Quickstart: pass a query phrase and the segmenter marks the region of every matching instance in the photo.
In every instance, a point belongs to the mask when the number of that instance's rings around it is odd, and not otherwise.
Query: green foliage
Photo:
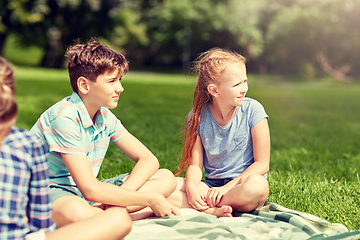
[[[18,0],[14,1],[6,1],[6,18],[0,18],[1,22],[9,27],[7,33],[16,33],[21,40],[22,44],[26,46],[30,45],[40,47],[44,49],[45,53],[42,60],[41,65],[47,67],[61,67],[62,65],[65,51],[68,46],[73,44],[76,39],[87,40],[91,38],[110,37],[115,26],[115,18],[119,11],[121,4],[121,0],[49,0],[45,1],[31,0]],[[5,35],[0,36],[0,47],[2,47],[2,41]]]
[[[147,34],[146,36],[146,31],[147,27],[145,23],[140,23],[140,14],[134,10],[129,8],[123,8],[120,12],[116,19],[117,24],[114,30],[113,36],[111,38],[113,43],[118,46],[122,47],[126,44],[141,45],[147,45],[149,41]]]
[[[260,56],[264,50],[264,40],[263,30],[260,26],[262,22],[264,15],[271,11],[272,7],[266,4],[269,2],[265,0],[252,1],[254,0],[231,0],[226,7],[227,7],[225,14],[223,15],[223,19],[227,21],[224,24],[226,29],[236,36],[235,40],[240,47],[246,46],[247,54],[252,58]]]
[[[356,66],[359,59],[357,52],[360,46],[357,40],[359,37],[359,25],[353,24],[360,21],[360,1],[356,0],[333,0],[311,1],[296,0],[289,3],[283,4],[280,0],[276,2],[280,4],[275,15],[270,24],[270,29],[267,36],[268,40],[268,47],[271,54],[266,56],[270,67],[277,71],[282,72],[301,73],[304,68],[303,62],[308,62],[316,69],[317,75],[322,72],[317,54],[321,53],[325,56],[331,66],[343,73],[358,76],[360,72]]]
[[[47,9],[41,6],[40,6],[34,11],[29,10],[27,7],[31,2],[31,0],[2,0],[0,3],[0,11],[1,15],[0,22],[0,33],[8,32],[10,28],[18,24],[22,24],[26,25],[36,23],[44,20],[44,13],[46,13]]]
[[[14,64],[19,65],[27,66],[31,66],[35,67],[40,65],[44,52],[41,48],[33,46],[24,46],[20,44],[16,35],[12,34],[7,37],[6,47],[3,50],[3,56],[8,60]]]
[[[272,148],[269,176],[270,192],[269,201],[278,203],[286,207],[316,215],[329,221],[341,223],[353,230],[360,229],[360,199],[360,182],[358,173],[360,172],[360,130],[358,104],[360,100],[360,84],[342,84],[335,82],[314,82],[284,81],[281,77],[261,75],[249,75],[249,89],[248,96],[256,99],[263,104],[269,116]],[[182,139],[179,130],[192,106],[193,91],[196,77],[179,74],[157,74],[148,72],[144,73],[130,71],[122,80],[125,91],[121,94],[119,106],[112,110],[122,122],[126,128],[148,147],[158,158],[162,168],[175,170],[179,161]],[[29,129],[44,110],[71,93],[66,70],[35,69],[16,67],[17,87],[16,99],[19,105],[18,126]],[[112,177],[118,174],[131,171],[134,163],[111,143],[98,177],[102,179]]]
[[[292,1],[276,0],[240,0],[218,1],[203,0],[195,1],[153,1],[149,2],[138,0],[136,4],[130,6],[139,14],[133,25],[121,26],[127,33],[132,29],[147,36],[147,44],[140,44],[134,45],[132,40],[122,41],[123,46],[132,62],[138,64],[155,65],[180,66],[188,54],[187,49],[190,49],[190,58],[194,59],[199,53],[207,50],[212,47],[218,47],[227,48],[242,53],[248,60],[249,70],[263,72],[299,74],[310,79],[321,77],[325,73],[334,75],[332,71],[326,70],[318,56],[322,55],[329,66],[344,75],[349,74],[357,77],[360,73],[356,65],[359,61],[359,55],[355,49],[359,49],[359,25],[354,22],[359,22],[360,0],[332,0],[312,1],[296,0]]]
[[[289,74],[301,75],[309,80],[321,77],[326,74],[341,80],[352,80],[360,75],[360,70],[357,66],[360,61],[360,40],[360,0],[229,0],[225,1],[213,0],[105,0],[48,0],[44,1],[32,0],[0,1],[0,50],[8,33],[17,33],[25,46],[34,45],[43,48],[44,52],[42,66],[61,66],[65,49],[77,38],[85,41],[92,37],[105,38],[114,46],[125,51],[126,55],[133,65],[148,66],[188,67],[189,62],[202,52],[214,47],[221,47],[239,52],[247,58],[248,69],[253,72]]]

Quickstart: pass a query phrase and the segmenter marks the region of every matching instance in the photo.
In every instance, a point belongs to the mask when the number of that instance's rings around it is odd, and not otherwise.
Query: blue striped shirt
[[[113,113],[106,108],[100,108],[96,114],[94,123],[91,119],[83,102],[76,92],[69,97],[65,98],[51,107],[42,114],[37,122],[31,130],[45,141],[48,152],[47,156],[49,163],[49,170],[50,184],[67,187],[76,188],[76,185],[59,153],[81,155],[86,156],[91,166],[94,176],[96,177],[100,169],[101,164],[104,158],[110,142],[114,142],[120,139],[127,131]]]
[[[46,159],[46,150],[42,141],[28,131],[13,126],[10,131],[4,139],[0,147],[0,239],[23,239],[26,234],[43,229],[46,231],[51,231],[55,229],[55,225],[51,219],[52,214],[52,210],[49,198],[48,181],[48,165]]]

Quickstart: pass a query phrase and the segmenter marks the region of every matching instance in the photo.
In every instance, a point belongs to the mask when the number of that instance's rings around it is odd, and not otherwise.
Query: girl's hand
[[[225,186],[221,186],[223,187],[214,187],[209,189],[207,195],[207,204],[212,208],[217,206],[221,200],[222,196],[228,192],[230,190]]]
[[[186,188],[187,195],[187,199],[190,206],[195,209],[201,211],[203,211],[209,208],[208,204],[206,202],[206,194],[197,186],[193,184],[188,184]]]

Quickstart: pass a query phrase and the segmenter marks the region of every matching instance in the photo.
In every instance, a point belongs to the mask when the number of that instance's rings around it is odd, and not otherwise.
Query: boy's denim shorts
[[[56,199],[57,199],[64,196],[77,196],[82,198],[85,199],[84,197],[78,188],[74,187],[55,185],[51,185],[49,186],[50,190],[50,200],[52,204]],[[128,177],[129,173],[125,173],[115,177],[108,179],[101,180],[101,182],[104,182],[112,184],[117,186],[121,186],[123,184],[123,180],[127,175]],[[88,201],[89,204],[93,206],[94,202]]]

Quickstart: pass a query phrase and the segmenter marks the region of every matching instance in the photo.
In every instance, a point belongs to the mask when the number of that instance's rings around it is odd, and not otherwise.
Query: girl
[[[48,166],[45,154],[46,152],[42,141],[28,131],[16,127],[15,124],[17,113],[17,106],[14,96],[14,83],[13,72],[8,63],[4,58],[0,57],[0,187],[0,239],[24,239],[28,240],[59,239],[74,239],[78,240],[83,239],[122,239],[131,229],[131,220],[129,215],[125,209],[116,207],[108,209],[91,218],[61,227],[55,230],[55,225],[51,218],[52,214],[51,205],[49,201],[48,188]]]
[[[236,53],[225,50],[214,48],[200,55],[195,61],[195,70],[199,75],[197,85],[195,90],[193,108],[189,114],[185,126],[185,132],[184,143],[181,157],[180,168],[175,174],[178,175],[187,168],[186,178],[177,178],[177,188],[170,199],[178,207],[187,208],[191,207],[197,210],[212,214],[220,217],[224,216],[231,217],[233,211],[248,212],[262,207],[266,201],[269,191],[268,183],[266,179],[266,174],[269,169],[270,155],[270,138],[267,115],[261,104],[255,100],[245,97],[248,90],[245,62],[245,58]],[[205,180],[201,181],[203,165],[205,169]]]

